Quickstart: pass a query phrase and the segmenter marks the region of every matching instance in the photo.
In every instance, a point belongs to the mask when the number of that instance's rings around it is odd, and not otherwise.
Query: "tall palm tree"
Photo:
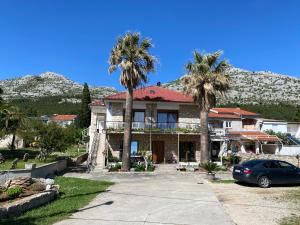
[[[18,107],[12,106],[8,106],[8,104],[5,108],[4,106],[0,113],[1,123],[1,127],[3,130],[5,134],[11,134],[12,136],[12,140],[9,147],[11,151],[15,149],[15,143],[16,135],[21,128],[23,122],[25,118],[23,114]]]
[[[120,83],[127,89],[126,102],[124,132],[123,152],[122,157],[122,170],[127,171],[130,169],[131,139],[132,121],[133,90],[144,83],[147,83],[147,74],[150,72],[154,72],[154,65],[156,60],[154,56],[149,53],[149,49],[153,46],[149,38],[144,38],[142,40],[140,33],[133,33],[127,32],[123,37],[119,37],[115,46],[112,48],[109,60],[110,67],[109,68],[109,73],[113,73],[119,67],[121,72],[120,77]]]
[[[228,77],[223,73],[229,65],[225,60],[220,61],[221,51],[219,51],[209,54],[202,54],[196,51],[193,54],[194,62],[189,61],[186,65],[186,69],[187,73],[182,79],[184,90],[185,93],[193,96],[194,102],[199,106],[200,110],[200,115],[201,135],[200,139],[201,143],[201,163],[206,163],[209,159],[209,154],[208,125],[208,115],[209,109],[216,105],[216,98],[217,94],[223,95],[229,88],[229,81]]]

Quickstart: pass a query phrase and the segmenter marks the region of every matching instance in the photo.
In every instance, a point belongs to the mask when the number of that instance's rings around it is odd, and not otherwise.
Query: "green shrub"
[[[40,182],[35,182],[37,183],[33,183],[30,187],[31,190],[34,191],[44,191],[46,187],[44,186],[46,185]]]
[[[141,164],[137,164],[134,166],[134,170],[138,172],[141,172],[146,170],[145,165]]]
[[[109,172],[113,172],[118,171],[121,169],[121,164],[118,163],[116,164],[115,165],[110,167],[109,170]]]
[[[23,191],[21,187],[17,186],[13,187],[11,187],[6,190],[5,193],[6,195],[12,198],[16,198],[17,197],[22,193],[23,193]]]
[[[216,163],[210,162],[208,162],[203,164],[200,166],[206,170],[206,171],[210,173],[214,171],[217,171],[218,169],[218,165]]]
[[[152,172],[153,171],[155,170],[155,166],[153,165],[148,165],[147,170],[148,171]]]

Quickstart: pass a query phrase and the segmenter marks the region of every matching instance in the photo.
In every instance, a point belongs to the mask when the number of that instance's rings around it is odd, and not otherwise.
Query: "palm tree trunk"
[[[10,146],[10,150],[15,150],[15,142],[16,136],[13,132],[12,136],[13,134],[12,139]]]
[[[122,170],[125,171],[129,171],[130,169],[130,164],[131,144],[131,140],[132,120],[132,115],[133,95],[133,89],[132,87],[128,87],[128,89],[126,99],[125,119],[124,128],[124,136],[123,145],[122,164]]]
[[[201,133],[200,141],[201,147],[200,149],[201,153],[201,160],[200,158],[201,163],[205,163],[209,161],[209,148],[208,131],[208,112],[206,111],[202,111],[202,109],[200,113]]]

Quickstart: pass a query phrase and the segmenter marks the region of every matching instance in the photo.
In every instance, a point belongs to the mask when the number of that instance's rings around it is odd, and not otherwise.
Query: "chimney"
[[[161,82],[157,82],[157,86],[160,87],[161,86]]]

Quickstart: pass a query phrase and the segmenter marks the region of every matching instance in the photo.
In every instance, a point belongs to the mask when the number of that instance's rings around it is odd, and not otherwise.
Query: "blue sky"
[[[96,0],[1,0],[0,5],[0,79],[10,78],[27,74],[37,74],[47,71],[52,71],[65,75],[71,79],[81,83],[85,82],[94,85],[114,86],[119,89],[123,89],[119,84],[119,72],[109,76],[107,70],[109,53],[118,35],[123,35],[127,30],[140,31],[143,35],[151,38],[156,47],[151,51],[159,60],[156,69],[156,73],[150,75],[150,83],[154,84],[158,81],[165,82],[175,79],[184,74],[184,64],[191,58],[191,54],[194,49],[209,52],[219,50],[224,50],[224,56],[234,66],[251,70],[266,70],[300,77],[300,13],[300,0],[215,0],[199,1],[187,0],[178,1],[115,0],[106,1]]]

